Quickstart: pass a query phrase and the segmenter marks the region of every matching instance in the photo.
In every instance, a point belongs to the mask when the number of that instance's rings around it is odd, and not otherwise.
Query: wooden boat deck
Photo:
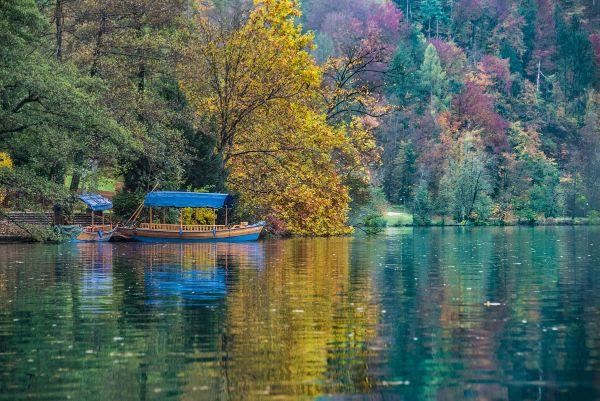
[[[113,226],[109,224],[104,224],[106,225],[100,225],[86,226],[82,227],[82,228],[84,232],[95,233],[100,231],[104,232],[108,232],[112,230]]]

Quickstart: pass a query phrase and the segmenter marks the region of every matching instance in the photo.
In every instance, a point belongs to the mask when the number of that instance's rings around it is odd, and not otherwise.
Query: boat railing
[[[173,224],[151,223],[141,223],[139,228],[144,229],[156,230],[167,231],[203,231],[222,230],[232,227],[223,225],[185,225]]]
[[[96,232],[101,231],[106,232],[112,230],[112,225],[106,224],[104,225],[96,225],[83,227],[83,230],[86,232]]]

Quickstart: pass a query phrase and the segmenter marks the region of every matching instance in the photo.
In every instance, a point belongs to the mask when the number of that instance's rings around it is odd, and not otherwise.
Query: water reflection
[[[453,229],[391,230],[386,237],[367,238],[296,239],[245,244],[150,244],[0,245],[0,399],[170,400],[315,399],[432,400],[591,400],[600,398],[600,283],[596,278],[600,264],[600,230],[596,228]]]

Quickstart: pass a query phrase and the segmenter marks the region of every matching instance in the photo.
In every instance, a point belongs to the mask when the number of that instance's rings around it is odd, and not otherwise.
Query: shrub
[[[588,223],[596,225],[596,224],[600,224],[600,211],[595,210],[591,210],[588,214]]]
[[[376,212],[366,215],[363,220],[364,231],[369,235],[379,234],[384,230],[387,224],[385,219],[381,213]]]
[[[129,219],[136,210],[144,200],[144,194],[136,192],[132,192],[121,190],[115,194],[115,195],[112,199],[113,206],[113,210],[114,214],[117,219],[125,220]]]

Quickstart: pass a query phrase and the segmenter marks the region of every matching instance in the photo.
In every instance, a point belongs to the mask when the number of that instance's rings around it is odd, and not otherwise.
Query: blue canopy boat
[[[103,211],[112,209],[113,205],[111,201],[101,195],[93,193],[86,193],[79,195],[79,199],[92,211],[92,221],[90,226],[60,226],[61,231],[70,231],[72,234],[72,242],[106,242],[110,240],[115,230],[111,224],[105,224]],[[95,224],[95,215],[97,212],[101,212],[101,224]]]
[[[123,237],[145,242],[216,242],[221,241],[236,242],[257,240],[266,223],[262,222],[250,225],[246,222],[228,226],[227,217],[227,210],[233,206],[233,198],[230,194],[216,193],[205,193],[170,191],[156,191],[146,195],[144,202],[130,220],[134,222],[128,227],[119,228],[119,234]],[[214,224],[210,225],[184,225],[181,208],[205,208],[218,209],[225,208],[225,224],[221,225]],[[155,223],[153,217],[153,208],[179,208],[179,224]],[[149,223],[134,223],[144,206],[149,208]]]

